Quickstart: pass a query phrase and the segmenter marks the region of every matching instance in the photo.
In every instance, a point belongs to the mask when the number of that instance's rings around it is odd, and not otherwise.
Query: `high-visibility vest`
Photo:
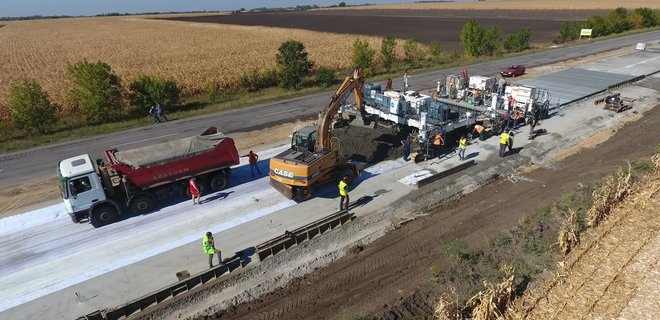
[[[513,119],[517,119],[516,120],[521,118],[522,116],[522,112],[518,109],[514,111],[514,114]]]
[[[500,144],[507,145],[508,143],[509,136],[508,133],[504,132],[503,132],[500,137]]]
[[[436,145],[443,145],[444,143],[443,139],[441,134],[436,134],[434,138],[433,144]]]
[[[339,192],[341,196],[346,196],[348,193],[347,186],[348,186],[346,182],[343,180],[342,179],[339,183]]]
[[[463,138],[459,140],[459,148],[462,149],[466,149],[467,147],[467,139],[465,138]]]
[[[211,255],[215,254],[214,241],[212,237],[210,238],[206,235],[204,235],[203,240],[203,248],[205,253]]]

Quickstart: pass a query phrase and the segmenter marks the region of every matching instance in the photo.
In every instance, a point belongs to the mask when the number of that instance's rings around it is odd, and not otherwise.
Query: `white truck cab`
[[[106,195],[103,187],[90,156],[86,154],[62,160],[59,164],[58,169],[59,184],[62,197],[68,213],[75,222],[80,222],[80,217],[87,216],[87,213],[94,204],[106,201]]]

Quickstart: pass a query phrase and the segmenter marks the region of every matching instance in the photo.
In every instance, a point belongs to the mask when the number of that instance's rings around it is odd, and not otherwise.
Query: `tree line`
[[[140,75],[130,83],[126,93],[119,78],[107,63],[83,61],[67,65],[67,74],[72,84],[68,97],[85,124],[97,124],[145,117],[150,106],[159,104],[167,110],[180,103],[181,89],[176,81],[158,76]],[[281,44],[275,57],[275,68],[267,70],[253,70],[239,76],[239,88],[250,92],[277,86],[289,90],[316,86],[325,88],[337,83],[336,70],[325,66],[317,66],[309,58],[303,43],[296,40],[288,40]],[[461,57],[456,50],[447,52],[439,42],[432,42],[427,48],[413,39],[406,39],[402,45],[402,57],[397,54],[397,40],[392,36],[387,36],[382,39],[379,50],[372,48],[366,40],[356,39],[353,44],[352,63],[363,67],[367,76],[389,73],[394,67],[413,68],[430,67],[457,60]],[[55,128],[58,121],[58,106],[51,103],[48,95],[37,81],[25,80],[11,86],[10,109],[12,122],[16,128],[30,134],[47,134]],[[592,29],[592,38],[635,29],[657,27],[660,23],[660,9],[639,8],[630,13],[625,8],[617,8],[605,16],[594,16],[583,22],[565,22],[561,27],[558,41],[564,42],[579,39],[580,29],[587,28]],[[496,26],[487,29],[479,25],[476,20],[470,19],[464,25],[460,34],[460,41],[466,56],[475,57],[499,55],[529,49],[533,39],[533,31],[528,27],[523,27],[516,33],[503,37],[500,29]],[[207,101],[214,102],[218,95],[218,88],[212,85],[204,85]]]

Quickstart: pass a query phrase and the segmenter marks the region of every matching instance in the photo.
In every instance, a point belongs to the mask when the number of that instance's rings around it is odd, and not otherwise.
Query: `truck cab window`
[[[90,190],[92,189],[91,183],[89,177],[82,177],[77,179],[71,180],[70,184],[72,193],[72,195],[76,195]]]

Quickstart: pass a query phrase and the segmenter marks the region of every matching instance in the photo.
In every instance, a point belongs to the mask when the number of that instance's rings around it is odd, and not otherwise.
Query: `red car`
[[[503,77],[510,77],[519,76],[524,74],[526,70],[525,66],[521,64],[515,64],[517,65],[512,65],[504,69],[500,72]]]

